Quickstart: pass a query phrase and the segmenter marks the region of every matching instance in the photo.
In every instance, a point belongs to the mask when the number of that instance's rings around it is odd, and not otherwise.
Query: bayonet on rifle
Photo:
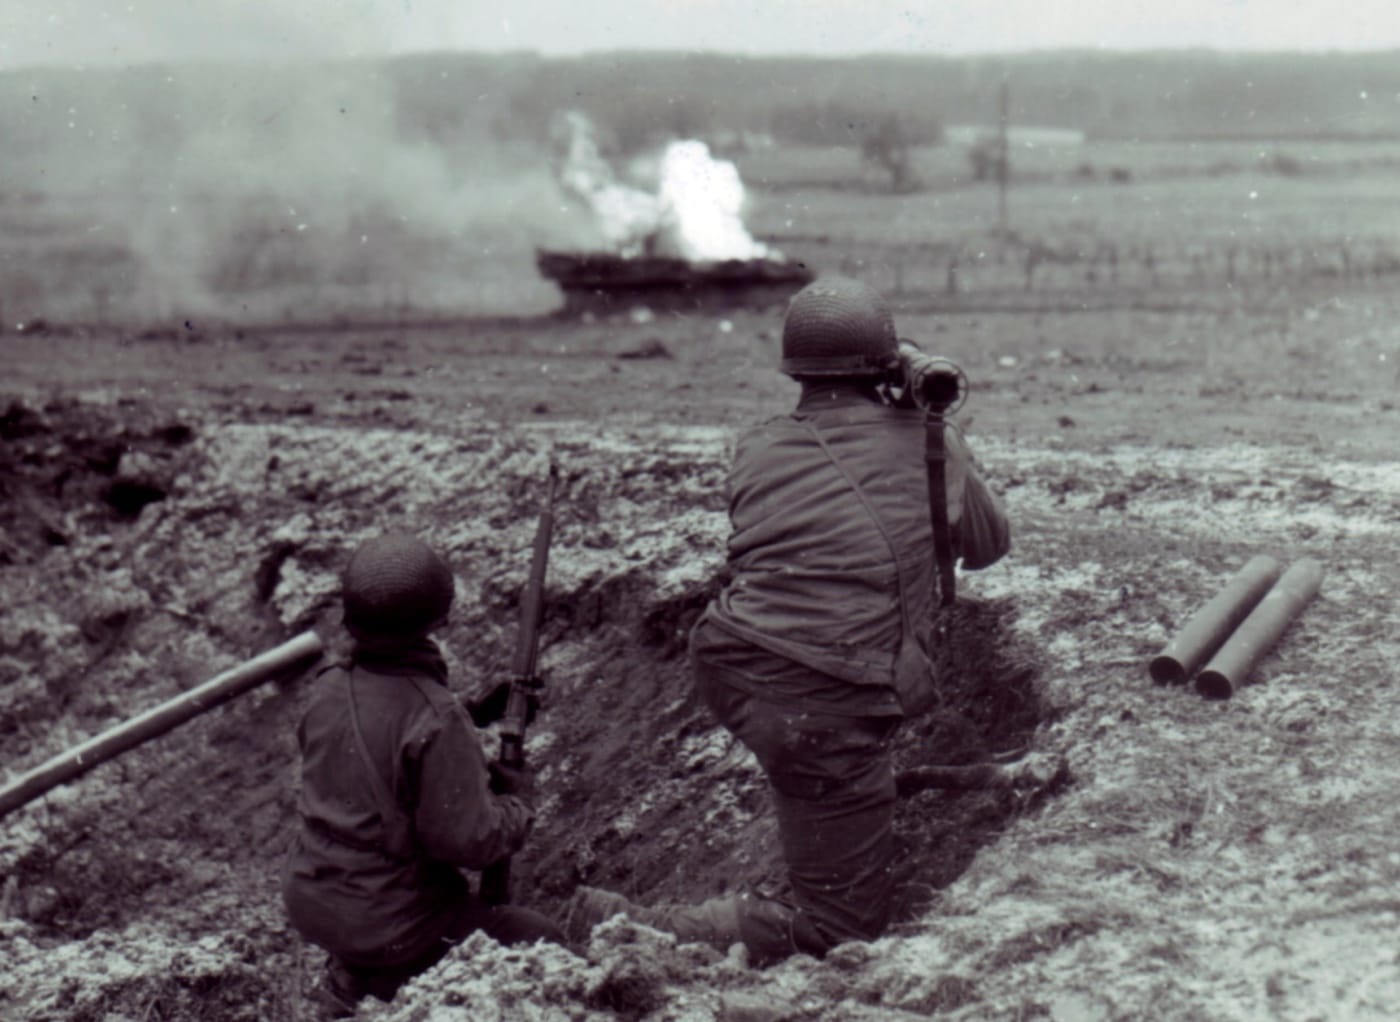
[[[499,725],[500,742],[499,763],[506,768],[519,769],[525,764],[524,745],[531,700],[538,700],[543,690],[543,682],[537,671],[540,630],[544,607],[544,591],[554,514],[554,503],[558,477],[556,466],[551,463],[544,507],[539,516],[533,542],[530,573],[521,599],[519,625],[509,681],[510,687],[505,711]],[[506,858],[487,867],[482,874],[480,897],[488,904],[503,904],[509,901],[509,877],[510,859]]]

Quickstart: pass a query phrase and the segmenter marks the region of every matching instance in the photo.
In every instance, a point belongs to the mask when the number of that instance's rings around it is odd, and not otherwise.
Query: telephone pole
[[[1000,233],[1004,236],[1009,232],[1008,203],[1009,163],[1009,74],[1003,74],[1000,87],[999,104],[999,131],[997,165],[998,195],[998,221]]]

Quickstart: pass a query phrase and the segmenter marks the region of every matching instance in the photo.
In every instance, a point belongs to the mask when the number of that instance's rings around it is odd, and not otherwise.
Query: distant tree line
[[[906,145],[927,145],[941,143],[945,131],[941,117],[929,111],[903,110],[856,105],[838,100],[827,100],[775,107],[768,120],[768,127],[775,139],[785,142],[810,145],[863,145],[868,139],[891,136],[897,132]]]
[[[938,141],[946,125],[994,125],[1000,82],[1009,79],[1011,123],[1081,131],[1091,138],[1400,139],[1400,52],[1351,54],[1228,54],[1198,51],[1123,54],[1068,51],[1010,56],[946,57],[759,58],[700,54],[624,53],[548,59],[533,54],[436,54],[334,63],[286,72],[294,85],[309,71],[322,80],[384,90],[398,131],[406,137],[444,144],[541,139],[560,110],[580,109],[606,130],[618,151],[634,151],[660,138],[738,133],[768,136],[781,143],[850,146],[878,163],[877,154]],[[95,125],[119,124],[136,149],[197,128],[198,96],[231,94],[246,69],[189,65],[178,70],[178,90],[162,68],[0,71],[0,94],[37,99],[0,105],[0,136],[13,152],[47,145],[66,132],[69,107],[82,107]]]
[[[1007,56],[946,57],[760,58],[715,55],[630,53],[546,59],[535,56],[436,55],[398,59],[391,68],[406,114],[437,108],[446,119],[469,117],[472,104],[495,103],[498,130],[526,134],[539,131],[560,108],[578,108],[611,127],[622,145],[648,134],[696,134],[721,129],[768,133],[781,142],[859,146],[883,118],[895,117],[914,145],[937,141],[945,124],[995,124],[999,83],[1009,79],[1011,123],[1076,130],[1097,138],[1294,138],[1400,137],[1400,52],[1351,54],[1236,54],[1190,51],[1127,54],[1067,51]]]

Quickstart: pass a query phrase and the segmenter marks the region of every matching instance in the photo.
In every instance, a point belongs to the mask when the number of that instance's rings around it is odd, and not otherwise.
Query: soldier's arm
[[[961,491],[961,506],[954,532],[955,549],[965,569],[975,570],[987,567],[999,561],[1010,550],[1010,527],[1005,511],[1000,501],[983,480],[966,443],[957,431],[949,430],[947,435],[950,455],[959,461],[958,469],[963,477]]]
[[[962,516],[957,528],[957,549],[965,569],[974,570],[990,566],[1002,558],[1010,549],[1010,528],[1005,512],[999,500],[988,488],[974,467],[969,466],[964,489]]]
[[[414,810],[415,828],[421,848],[432,858],[470,869],[480,869],[515,852],[523,843],[533,821],[533,809],[527,801],[515,795],[497,795],[490,790],[490,777],[484,752],[465,711],[454,707],[452,712],[444,713],[423,743],[418,758],[418,800]]]

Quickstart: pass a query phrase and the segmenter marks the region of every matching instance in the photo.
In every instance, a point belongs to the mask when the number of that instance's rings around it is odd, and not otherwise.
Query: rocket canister
[[[1168,644],[1149,664],[1150,677],[1157,683],[1181,684],[1220,647],[1280,576],[1283,567],[1273,558],[1265,555],[1257,555],[1248,562],[1223,590],[1196,611]]]
[[[210,710],[265,682],[304,668],[322,655],[323,645],[316,633],[307,631],[275,648],[233,667],[200,685],[71,748],[0,787],[0,818],[38,798],[60,784],[85,773],[93,768]]]
[[[1290,566],[1197,677],[1197,691],[1206,698],[1227,699],[1242,684],[1258,661],[1274,644],[1288,626],[1318,593],[1324,573],[1322,564],[1315,559],[1304,558]]]

